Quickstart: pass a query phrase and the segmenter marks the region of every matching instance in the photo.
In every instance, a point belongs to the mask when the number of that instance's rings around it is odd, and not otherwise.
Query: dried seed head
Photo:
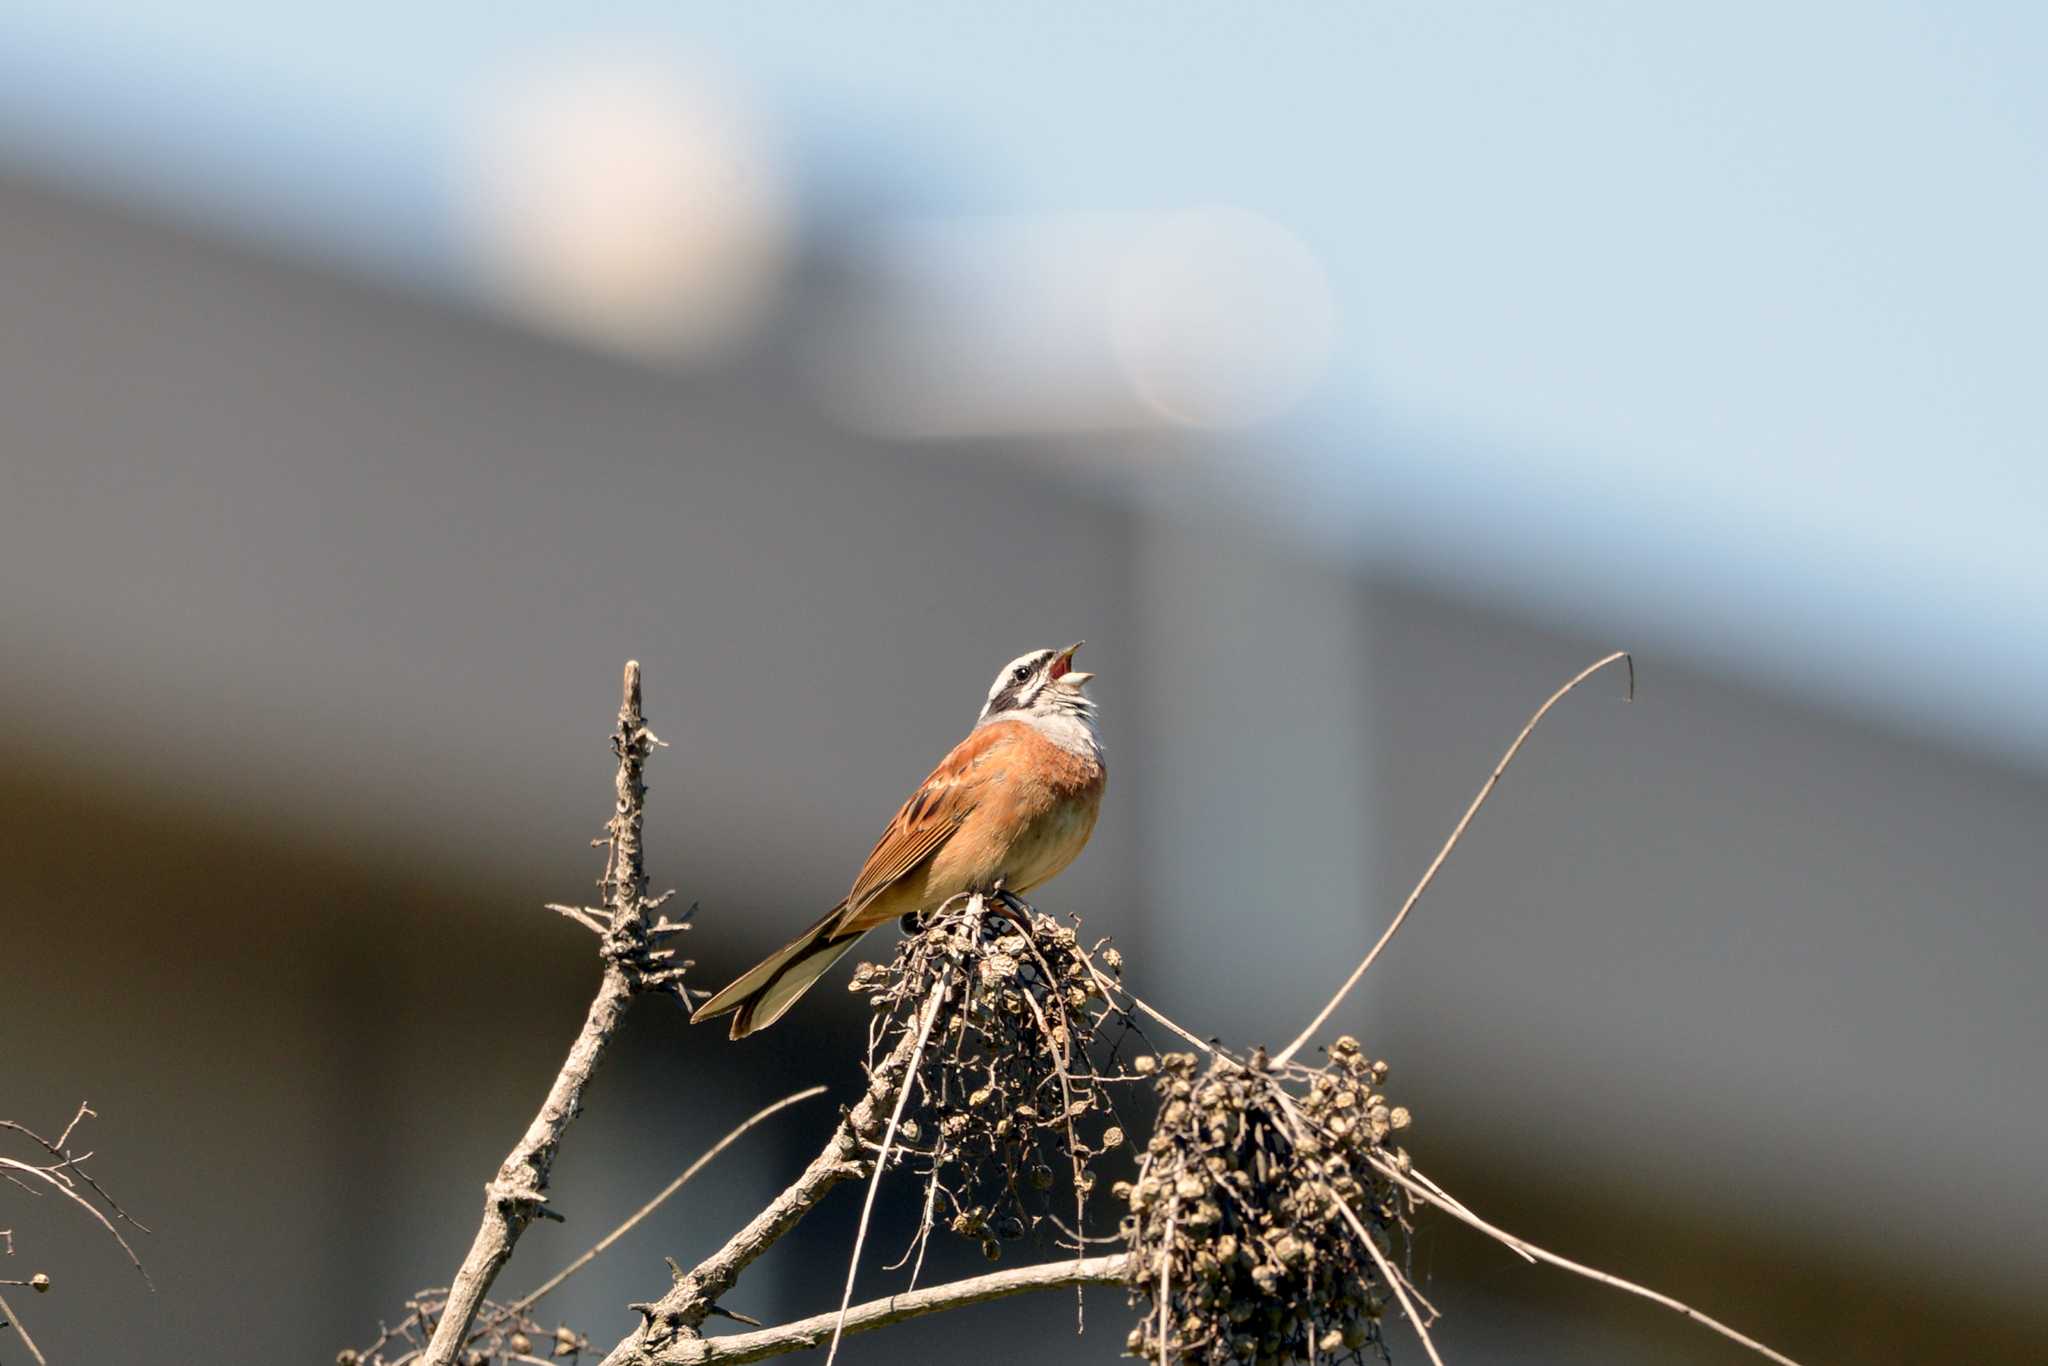
[[[945,1224],[989,1251],[999,1234],[1062,1240],[1086,1212],[1076,1208],[1096,1183],[1087,1164],[1128,1140],[1114,1120],[1104,1081],[1122,1079],[1117,1066],[1096,1062],[1091,1052],[1100,1025],[1123,1020],[1113,999],[1107,1009],[1075,932],[1032,912],[1027,929],[970,902],[939,911],[902,941],[892,961],[870,974],[865,990],[886,1014],[877,1032],[877,1054],[916,1034],[935,991],[945,992],[916,1065],[917,1078],[897,1137],[920,1150],[914,1163],[931,1206],[957,1211]],[[885,1088],[891,1102],[899,1091],[896,1077]]]
[[[1335,1043],[1324,1068],[1255,1066],[1217,1053],[1198,1076],[1193,1054],[1160,1055],[1155,1085],[1163,1102],[1141,1180],[1125,1188],[1130,1211],[1123,1225],[1133,1253],[1131,1293],[1143,1306],[1135,1355],[1158,1364],[1167,1358],[1197,1366],[1263,1366],[1267,1362],[1326,1360],[1346,1366],[1381,1357],[1377,1323],[1361,1313],[1369,1298],[1384,1287],[1378,1264],[1350,1226],[1353,1215],[1372,1233],[1375,1247],[1389,1248],[1403,1208],[1396,1188],[1373,1174],[1372,1161],[1388,1162],[1395,1152],[1379,1145],[1393,1122],[1393,1108],[1352,1077],[1371,1072],[1354,1039]],[[1156,1303],[1162,1281],[1172,1303]]]

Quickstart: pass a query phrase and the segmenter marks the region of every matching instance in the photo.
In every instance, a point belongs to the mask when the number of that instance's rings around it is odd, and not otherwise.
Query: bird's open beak
[[[1085,642],[1077,641],[1057,654],[1051,663],[1048,676],[1050,681],[1058,682],[1063,686],[1078,690],[1095,677],[1091,672],[1077,672],[1072,669],[1073,656]]]

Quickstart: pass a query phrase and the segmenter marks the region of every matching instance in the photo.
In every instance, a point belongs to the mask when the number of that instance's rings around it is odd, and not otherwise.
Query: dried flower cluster
[[[1153,1362],[1228,1363],[1386,1359],[1380,1324],[1393,1290],[1386,1256],[1403,1224],[1399,1192],[1372,1170],[1377,1163],[1405,1171],[1409,1160],[1388,1138],[1409,1122],[1406,1109],[1390,1106],[1379,1090],[1389,1070],[1346,1036],[1333,1043],[1325,1066],[1270,1069],[1261,1053],[1243,1061],[1217,1052],[1203,1072],[1191,1052],[1138,1060],[1138,1070],[1154,1074],[1162,1108],[1136,1180],[1115,1187],[1130,1207],[1124,1226],[1132,1251],[1130,1288],[1146,1310],[1126,1343],[1131,1354]]]
[[[1083,949],[1075,930],[1035,911],[1004,912],[977,899],[942,911],[902,941],[889,965],[859,964],[849,988],[868,997],[877,1014],[871,1033],[870,1060],[916,1030],[935,990],[944,994],[914,1074],[917,1080],[895,1143],[923,1175],[925,1202],[916,1248],[938,1224],[977,1242],[990,1261],[999,1259],[1003,1242],[1048,1234],[1063,1247],[1077,1247],[1086,1198],[1097,1182],[1089,1164],[1125,1142],[1107,1088],[1132,1076],[1116,1071],[1114,1042],[1095,1047],[1112,1028],[1120,1040],[1125,1016],[1117,1000],[1121,958],[1114,948]]]
[[[545,1327],[521,1306],[485,1300],[477,1317],[466,1348],[456,1359],[465,1366],[546,1366],[556,1360],[573,1364],[592,1349],[587,1337],[565,1326]],[[448,1296],[446,1288],[432,1288],[419,1291],[404,1303],[406,1312],[396,1325],[381,1324],[377,1338],[364,1348],[343,1348],[334,1358],[336,1366],[403,1366],[420,1358],[445,1310]]]

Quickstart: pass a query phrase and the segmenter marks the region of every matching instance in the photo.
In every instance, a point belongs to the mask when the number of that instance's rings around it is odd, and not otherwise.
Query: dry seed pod
[[[1395,1188],[1372,1174],[1372,1161],[1397,1162],[1396,1151],[1379,1146],[1393,1122],[1393,1108],[1352,1080],[1354,1072],[1370,1072],[1354,1039],[1334,1043],[1324,1068],[1256,1066],[1217,1054],[1198,1078],[1192,1054],[1161,1055],[1156,1086],[1164,1103],[1147,1150],[1150,1175],[1129,1188],[1132,1295],[1141,1308],[1134,1355],[1156,1363],[1167,1357],[1194,1366],[1263,1366],[1267,1362],[1315,1360],[1349,1364],[1381,1359],[1378,1321],[1361,1311],[1386,1289],[1377,1263],[1350,1226],[1354,1214],[1381,1248],[1391,1247],[1402,1207]],[[1163,1307],[1155,1300],[1163,1283],[1173,1301]],[[1161,1340],[1161,1310],[1170,1332]]]
[[[1092,1057],[1098,1027],[1126,1028],[1113,999],[1107,1009],[1074,931],[1027,911],[1028,928],[966,903],[939,912],[901,941],[891,962],[869,973],[864,988],[885,1015],[874,1044],[878,1056],[917,1032],[934,992],[943,992],[898,1133],[902,1145],[919,1145],[904,1165],[924,1183],[919,1198],[955,1214],[941,1222],[994,1256],[996,1237],[1033,1236],[1065,1248],[1084,1199],[1096,1182],[1087,1165],[1128,1138],[1115,1123],[1104,1081],[1120,1080],[1119,1066]],[[897,1095],[897,1078],[888,1079],[888,1098]]]

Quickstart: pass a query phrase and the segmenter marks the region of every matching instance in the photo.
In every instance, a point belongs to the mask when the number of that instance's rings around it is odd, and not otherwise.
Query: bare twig
[[[10,1326],[25,1348],[39,1366],[48,1366],[47,1360],[36,1345],[19,1318],[8,1304],[4,1296],[0,1296],[0,1325]]]
[[[1030,1292],[1122,1281],[1127,1257],[1118,1254],[1014,1268],[862,1303],[843,1312],[845,1333],[865,1332],[922,1316]],[[755,1332],[708,1338],[679,1338],[660,1351],[641,1358],[650,1366],[706,1366],[710,1363],[747,1363],[819,1346],[830,1340],[843,1315],[838,1311],[831,1311]]]
[[[1411,1299],[1406,1278],[1391,1263],[1350,1205],[1342,1200],[1336,1202],[1339,1210],[1354,1231],[1360,1243],[1371,1256],[1411,1322],[1433,1366],[1445,1366],[1429,1332],[1428,1326]]]
[[[48,1153],[54,1161],[37,1164],[0,1156],[0,1176],[33,1194],[38,1193],[29,1181],[40,1181],[85,1211],[113,1238],[152,1291],[154,1286],[138,1255],[114,1223],[118,1219],[146,1233],[151,1231],[126,1212],[82,1166],[93,1153],[75,1154],[68,1149],[68,1141],[81,1121],[97,1114],[83,1101],[55,1141],[14,1120],[0,1120],[0,1129],[19,1133]],[[99,1209],[79,1188],[80,1182],[103,1202],[112,1215]]]
[[[1403,1182],[1404,1187],[1410,1181],[1428,1193],[1428,1199],[1468,1219],[1477,1219],[1457,1199],[1418,1169],[1411,1166],[1406,1174],[1407,1182]],[[1538,1264],[1538,1259],[1519,1246],[1508,1245],[1510,1249],[1531,1265]],[[1420,1197],[1411,1189],[1411,1196],[1421,1201]]]
[[[1169,1366],[1171,1359],[1171,1254],[1159,1257],[1159,1276],[1158,1307],[1159,1321],[1158,1336],[1161,1366]],[[1177,1196],[1170,1205],[1166,1223],[1163,1246],[1169,1250],[1174,1248],[1178,1203]]]
[[[525,1312],[607,1250],[620,1238],[652,1214],[712,1161],[757,1124],[788,1107],[823,1094],[828,1088],[818,1085],[786,1096],[759,1110],[729,1132],[637,1211],[589,1249],[537,1288],[508,1307],[507,1315]]]
[[[1628,671],[1628,697],[1633,700],[1634,672],[1632,656],[1626,651],[1614,651],[1583,670],[1551,695],[1529,719],[1483,785],[1386,930],[1332,998],[1289,1045],[1272,1059],[1274,1067],[1285,1066],[1299,1049],[1317,1034],[1394,936],[1428,887],[1523,745],[1548,711],[1589,677],[1617,661],[1626,663]]]
[[[1675,1298],[1614,1275],[1567,1259],[1487,1222],[1456,1201],[1446,1202],[1388,1163],[1375,1159],[1372,1165],[1383,1176],[1424,1199],[1443,1208],[1460,1220],[1527,1258],[1551,1264],[1588,1279],[1646,1299],[1674,1311],[1782,1366],[1799,1366],[1794,1360]]]
[[[642,710],[639,662],[629,660],[624,671],[622,697],[613,743],[618,759],[615,812],[608,829],[608,853],[602,887],[606,922],[603,977],[581,1028],[537,1115],[487,1187],[483,1216],[470,1250],[450,1287],[447,1303],[420,1360],[423,1366],[452,1366],[468,1338],[473,1320],[524,1230],[537,1218],[547,1216],[547,1178],[564,1135],[580,1110],[582,1095],[640,984],[645,956],[644,911],[647,890],[641,842],[645,787],[641,779],[646,758],[660,741],[646,725]]]
[[[549,902],[544,908],[562,915],[590,931],[601,936],[608,932],[609,927],[598,913],[589,908]]]
[[[933,985],[901,1083],[897,1084],[894,1102],[873,1168],[849,1265],[839,1313],[839,1328],[835,1330],[828,1353],[827,1366],[834,1360],[843,1331],[857,1275],[859,1260],[869,1225],[875,1200],[916,1074],[918,1064],[944,1000],[952,975],[950,970],[941,973]]]
[[[607,1366],[665,1360],[678,1343],[698,1342],[697,1329],[750,1265],[792,1229],[841,1181],[865,1177],[871,1169],[863,1157],[865,1143],[883,1127],[886,1106],[892,1106],[899,1088],[907,1082],[916,1035],[906,1032],[887,1056],[874,1066],[867,1091],[842,1119],[829,1140],[801,1174],[713,1254],[682,1275],[658,1302],[635,1305],[645,1321],[604,1359]]]

